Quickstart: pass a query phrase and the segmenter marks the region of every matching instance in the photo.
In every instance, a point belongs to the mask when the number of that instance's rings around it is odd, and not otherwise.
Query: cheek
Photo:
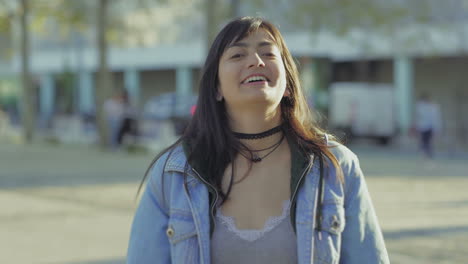
[[[234,73],[234,69],[231,69],[233,68],[226,65],[220,65],[218,73],[218,77],[219,81],[222,85],[229,85],[230,81],[231,83],[233,79],[235,74]]]
[[[283,64],[280,64],[278,68],[279,84],[281,87],[282,88],[286,88],[286,82],[287,84],[286,77],[286,71]]]
[[[239,82],[238,80],[240,75],[240,74],[237,68],[232,65],[225,65],[221,67],[220,66],[218,74],[219,86],[219,90],[223,92],[225,95],[225,93],[229,93],[229,91],[235,90]]]

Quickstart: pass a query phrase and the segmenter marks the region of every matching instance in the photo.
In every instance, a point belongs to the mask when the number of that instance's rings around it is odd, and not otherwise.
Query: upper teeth
[[[267,79],[265,77],[261,76],[254,76],[250,77],[243,82],[246,83],[247,83],[255,81],[267,81]]]

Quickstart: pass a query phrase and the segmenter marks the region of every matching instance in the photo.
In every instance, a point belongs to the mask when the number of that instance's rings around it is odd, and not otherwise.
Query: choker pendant
[[[259,150],[255,150],[251,151],[252,156],[250,157],[249,157],[241,151],[242,152],[238,152],[247,159],[254,163],[258,163],[260,162],[274,152],[281,144],[285,137],[284,134],[279,141],[271,146],[267,148]],[[269,152],[264,155],[260,157],[258,154],[252,152],[266,151],[264,150],[269,150]]]
[[[251,160],[252,162],[257,163],[261,161],[263,161],[261,160],[263,159],[258,156],[254,154]]]

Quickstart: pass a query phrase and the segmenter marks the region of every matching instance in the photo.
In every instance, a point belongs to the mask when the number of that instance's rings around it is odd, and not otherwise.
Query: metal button
[[[174,234],[174,229],[172,227],[168,227],[168,230],[167,228],[166,233],[169,238],[173,236]]]
[[[339,228],[340,224],[340,222],[338,220],[336,215],[333,215],[332,226],[332,228],[337,229]]]

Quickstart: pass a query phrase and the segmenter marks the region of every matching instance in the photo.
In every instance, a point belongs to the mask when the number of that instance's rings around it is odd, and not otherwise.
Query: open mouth
[[[265,76],[257,75],[255,76],[253,76],[249,77],[242,82],[242,84],[255,83],[268,82],[268,80]]]

